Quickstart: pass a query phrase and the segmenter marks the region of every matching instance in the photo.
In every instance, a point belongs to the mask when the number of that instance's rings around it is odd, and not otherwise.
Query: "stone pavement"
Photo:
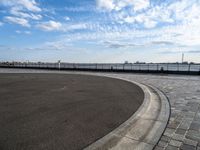
[[[167,127],[155,149],[156,150],[176,150],[180,149],[183,150],[200,150],[200,76],[194,76],[164,75],[152,75],[130,74],[111,74],[108,76],[115,76],[122,77],[126,79],[130,79],[138,82],[151,85],[163,91],[168,98],[170,102],[171,106],[171,115]]]
[[[170,102],[171,106],[171,115],[167,127],[160,140],[154,150],[179,150],[177,149],[186,150],[200,150],[200,76],[194,76],[172,75],[161,75],[139,74],[132,74],[124,73],[126,74],[118,73],[92,73],[97,74],[109,76],[113,77],[114,76],[120,77],[138,82],[145,84],[151,85],[159,89],[164,92],[164,93],[168,98]],[[27,71],[30,72],[37,72],[32,70]],[[4,72],[6,70],[0,70],[0,72]],[[39,71],[38,73],[46,71]],[[12,70],[9,72],[13,72]]]

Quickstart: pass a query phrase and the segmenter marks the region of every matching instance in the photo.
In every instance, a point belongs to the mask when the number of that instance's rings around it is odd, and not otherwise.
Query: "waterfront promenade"
[[[78,72],[73,71],[71,72],[63,71],[57,72],[59,71],[36,70],[30,69],[31,70],[17,69],[0,69],[0,73],[18,73],[22,72],[33,73],[66,73],[89,74],[105,76],[113,77],[117,77],[134,81],[145,84],[146,85],[150,85],[162,91],[166,96],[169,100],[171,106],[170,108],[171,112],[170,116],[169,121],[165,130],[155,149],[158,150],[166,149],[167,150],[176,150],[180,149],[185,150],[200,150],[200,77],[198,76],[169,75],[165,74],[166,75],[160,74],[161,75],[143,74],[121,73],[100,73],[82,72]]]

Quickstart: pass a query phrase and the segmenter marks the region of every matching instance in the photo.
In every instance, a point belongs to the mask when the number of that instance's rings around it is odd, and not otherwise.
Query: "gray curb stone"
[[[132,149],[139,149],[150,150],[154,148],[158,142],[162,134],[166,127],[168,120],[170,112],[170,108],[169,103],[167,99],[162,92],[161,92],[157,89],[151,86],[147,86],[136,82],[121,78],[116,78],[131,82],[137,85],[142,88],[145,94],[144,102],[143,103],[135,114],[131,117],[125,122],[113,131],[104,137],[92,144],[83,150],[89,150],[102,149],[100,150],[109,149],[118,150],[125,149],[127,150]]]

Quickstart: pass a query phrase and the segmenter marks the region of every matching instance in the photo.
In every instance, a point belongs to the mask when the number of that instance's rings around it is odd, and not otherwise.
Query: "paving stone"
[[[200,104],[194,101],[191,101],[186,104],[189,106],[197,106],[198,108],[198,104]],[[196,98],[195,97],[195,99],[196,99]]]
[[[156,150],[164,150],[165,148],[157,146],[153,149]]]
[[[176,129],[166,128],[165,133],[164,131],[164,135],[170,137],[174,134],[175,130]]]
[[[183,141],[184,139],[184,135],[176,134],[175,133],[172,137],[172,139],[180,141]]]
[[[190,107],[188,106],[183,106],[182,109],[182,111],[187,112],[191,111],[190,110]]]
[[[187,120],[183,120],[179,127],[179,128],[187,130],[187,128],[188,130],[192,121]]]
[[[200,142],[200,133],[198,131],[192,130],[188,130],[188,132],[186,134],[186,138],[196,141]]]
[[[196,113],[194,112],[187,112],[185,115],[185,117],[190,118],[194,118],[194,117]]]
[[[198,105],[200,104],[195,104],[195,105],[191,107],[191,111],[196,112],[197,111],[199,106]]]
[[[171,116],[169,117],[175,118],[177,114],[175,113],[171,113]]]
[[[166,126],[169,128],[175,129],[179,126],[180,122],[179,122],[174,121],[170,123]]]
[[[177,147],[180,147],[182,143],[182,142],[174,140],[171,140],[169,144],[170,145]]]
[[[178,127],[175,133],[177,134],[184,135],[185,134],[187,130],[179,128]]]
[[[179,148],[182,150],[196,150],[196,147],[194,146],[184,144]]]
[[[179,148],[169,145],[170,146],[167,146],[165,150],[179,150]]]
[[[161,138],[162,141],[169,142],[171,138],[167,136],[163,135]]]
[[[166,147],[168,144],[169,143],[165,141],[161,141],[161,139],[158,144],[158,146],[162,147]]]
[[[200,113],[197,113],[194,118],[194,121],[196,121],[200,122]]]
[[[200,147],[197,147],[197,150],[200,150]]]
[[[180,113],[178,117],[177,115],[177,118],[175,120],[180,123],[181,123],[182,119],[183,121],[183,117]]]
[[[187,100],[191,100],[193,98],[189,97],[184,98]]]
[[[170,120],[169,121],[171,122],[175,120],[175,117],[170,117]]]
[[[193,122],[192,123],[189,128],[190,130],[194,130],[199,131],[200,129],[200,122],[195,121]]]
[[[197,141],[191,140],[186,138],[185,140],[184,138],[184,142],[183,140],[184,144],[191,145],[196,147],[198,143]]]

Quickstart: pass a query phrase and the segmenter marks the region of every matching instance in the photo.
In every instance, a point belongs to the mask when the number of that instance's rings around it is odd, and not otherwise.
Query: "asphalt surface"
[[[143,91],[137,86],[131,83],[125,81],[103,77],[81,75],[53,74],[0,74],[0,150],[77,150],[82,149],[110,132],[129,118],[139,107],[143,101],[144,97]]]

